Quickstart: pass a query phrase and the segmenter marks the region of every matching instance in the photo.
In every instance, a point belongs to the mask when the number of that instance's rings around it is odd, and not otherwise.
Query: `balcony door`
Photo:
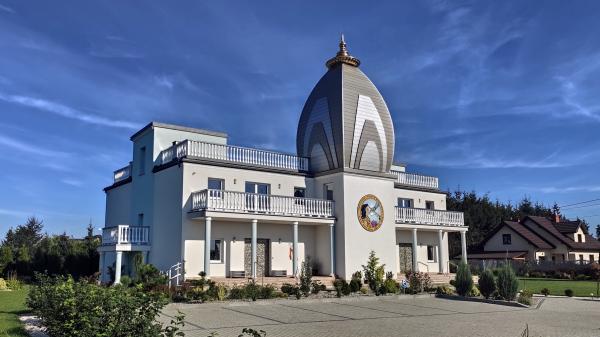
[[[252,210],[260,212],[265,212],[269,210],[270,203],[268,195],[270,194],[270,185],[264,183],[246,182],[245,187],[245,192],[254,194],[252,195],[247,195],[246,200],[246,206],[248,210]]]

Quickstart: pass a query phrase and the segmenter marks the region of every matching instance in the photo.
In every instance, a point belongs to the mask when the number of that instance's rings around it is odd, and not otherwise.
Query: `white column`
[[[467,263],[467,258],[466,239],[466,231],[461,231],[461,246],[462,252],[461,256],[462,258],[462,262]]]
[[[417,246],[417,229],[413,227],[412,232],[412,249],[413,269],[414,273],[419,271],[418,265]]]
[[[211,236],[212,218],[210,217],[206,217],[205,222],[205,242],[204,263],[204,271],[206,275],[206,277],[210,277],[210,254]]]
[[[120,282],[121,276],[121,272],[122,256],[123,252],[121,251],[116,251],[115,273],[115,277],[114,284],[119,284]]]
[[[293,252],[292,260],[293,275],[295,278],[298,274],[298,226],[298,222],[293,222],[293,248],[292,246]]]
[[[256,278],[257,270],[257,220],[255,219],[256,220],[252,220],[252,232],[251,241],[252,269],[251,267],[252,274],[252,278]]]
[[[335,275],[335,225],[333,222],[330,226],[330,263],[331,269],[330,276],[334,277]]]
[[[440,274],[444,273],[444,266],[443,243],[443,230],[440,229],[438,232],[438,258],[439,272]]]
[[[142,264],[147,264],[148,262],[149,251],[146,251],[142,252]]]
[[[105,265],[104,267],[105,261],[105,252],[100,252],[99,257],[99,283],[102,284],[104,279],[104,273]]]

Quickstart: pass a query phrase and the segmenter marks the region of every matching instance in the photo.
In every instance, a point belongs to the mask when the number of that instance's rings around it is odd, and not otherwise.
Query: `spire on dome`
[[[338,64],[344,63],[352,66],[357,67],[360,65],[360,60],[352,56],[348,53],[347,46],[342,32],[340,39],[339,46],[339,50],[334,58],[329,59],[326,63],[327,68],[331,69],[333,67]]]

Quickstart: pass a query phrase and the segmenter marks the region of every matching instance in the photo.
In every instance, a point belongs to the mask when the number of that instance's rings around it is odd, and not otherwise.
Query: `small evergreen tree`
[[[497,282],[497,286],[498,294],[504,299],[509,301],[513,301],[516,297],[518,289],[518,281],[515,273],[511,266],[507,262],[500,270],[498,274]]]
[[[478,283],[480,292],[487,300],[496,290],[496,284],[493,273],[490,269],[486,268],[483,272],[479,278]]]
[[[369,255],[368,261],[366,265],[362,265],[365,280],[371,290],[377,294],[379,294],[379,288],[383,282],[384,272],[384,265],[379,265],[379,258],[376,256],[374,251],[371,251]]]
[[[462,296],[466,296],[470,293],[473,286],[473,282],[471,273],[469,267],[465,262],[461,262],[458,267],[455,280],[455,287],[458,294]]]
[[[311,290],[312,278],[312,265],[309,257],[306,257],[301,266],[300,281],[300,291],[305,295],[303,296],[308,296]]]

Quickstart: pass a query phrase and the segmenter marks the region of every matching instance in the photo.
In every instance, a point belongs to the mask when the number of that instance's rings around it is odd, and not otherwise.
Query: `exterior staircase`
[[[298,279],[291,277],[257,277],[255,281],[257,285],[258,284],[265,285],[269,284],[279,289],[284,283],[294,284],[298,282]],[[251,281],[251,278],[240,278],[218,277],[211,277],[211,280],[215,282],[224,284],[229,287],[234,286],[241,286]],[[334,278],[329,276],[313,276],[312,279],[314,281],[318,281],[324,285],[328,288],[332,288],[333,284]]]

